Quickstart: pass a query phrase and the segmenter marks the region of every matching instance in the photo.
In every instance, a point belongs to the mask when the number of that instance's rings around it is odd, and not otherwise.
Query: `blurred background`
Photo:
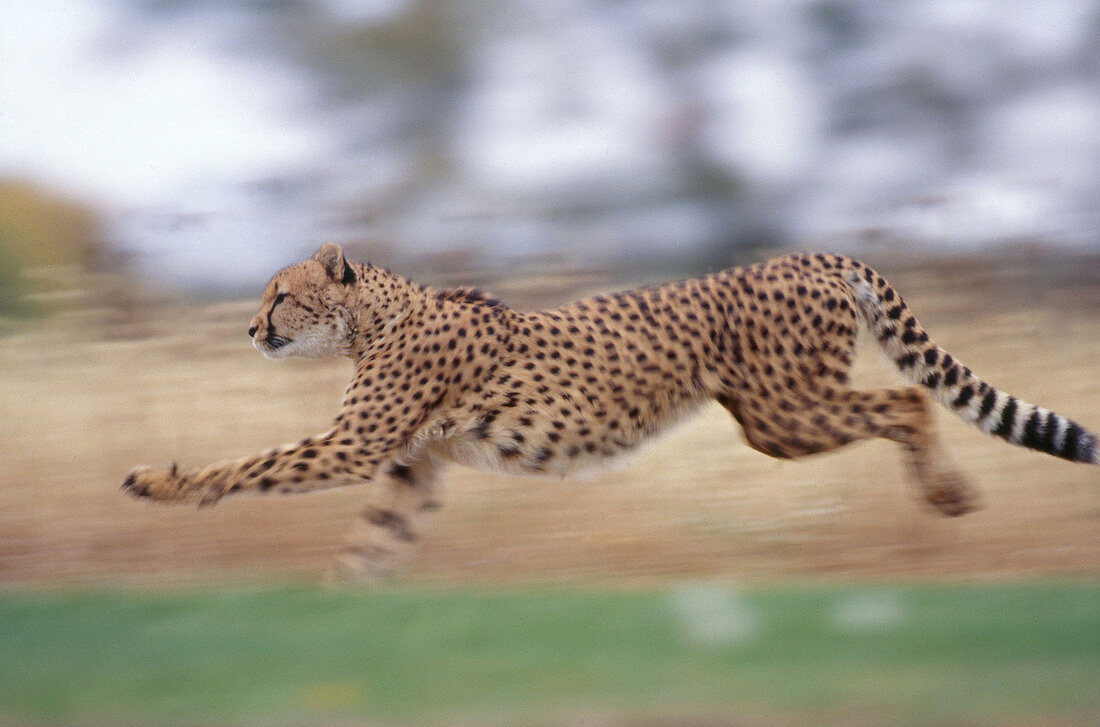
[[[916,0],[882,3],[865,0],[780,0],[764,3],[697,0],[7,0],[0,11],[0,193],[5,297],[18,282],[17,267],[47,263],[125,265],[180,289],[248,295],[276,268],[331,240],[359,247],[362,253],[404,269],[498,268],[539,261],[555,265],[620,267],[624,261],[696,269],[728,265],[742,249],[796,246],[856,251],[866,245],[957,251],[1026,243],[1092,249],[1100,245],[1100,3],[1087,0]]]

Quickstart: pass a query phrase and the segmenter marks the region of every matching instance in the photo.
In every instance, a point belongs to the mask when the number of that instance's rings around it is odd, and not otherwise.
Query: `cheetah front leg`
[[[364,483],[371,480],[382,457],[362,448],[357,450],[352,446],[339,443],[334,431],[253,456],[193,469],[180,469],[175,465],[167,469],[137,467],[130,472],[121,489],[131,495],[161,501],[210,505],[229,494],[264,493],[288,494]]]
[[[409,558],[431,516],[440,506],[435,486],[439,463],[430,457],[407,464],[390,463],[382,468],[370,492],[368,503],[356,520],[346,538],[344,547],[329,570],[326,580],[331,583],[378,580],[394,575]]]

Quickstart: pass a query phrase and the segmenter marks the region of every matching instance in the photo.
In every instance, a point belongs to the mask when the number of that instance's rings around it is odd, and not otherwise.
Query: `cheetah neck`
[[[349,294],[345,309],[349,332],[346,355],[359,364],[371,357],[388,343],[400,337],[400,332],[410,321],[419,320],[430,302],[426,289],[388,270],[367,264],[353,263],[357,280],[354,290]]]

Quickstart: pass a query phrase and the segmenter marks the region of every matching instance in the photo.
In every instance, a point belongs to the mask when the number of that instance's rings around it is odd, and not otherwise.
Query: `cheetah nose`
[[[249,337],[254,337],[258,329],[258,327],[259,326],[253,325],[249,327],[248,332]]]

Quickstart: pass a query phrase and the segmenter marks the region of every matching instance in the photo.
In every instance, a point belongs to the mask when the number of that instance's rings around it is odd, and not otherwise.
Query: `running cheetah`
[[[795,254],[682,282],[595,297],[543,312],[518,312],[472,288],[433,290],[379,267],[347,261],[341,247],[328,243],[307,260],[276,273],[248,330],[256,347],[268,357],[346,355],[357,365],[341,409],[329,431],[258,455],[195,469],[133,469],[122,487],[129,495],[208,506],[228,494],[305,492],[371,482],[370,503],[358,520],[338,563],[346,575],[387,575],[418,537],[426,515],[439,506],[434,481],[447,461],[512,473],[564,474],[630,449],[709,399],[717,400],[740,423],[750,446],[775,458],[792,458],[827,451],[864,438],[881,437],[901,443],[925,499],[946,516],[962,515],[976,507],[976,494],[949,462],[933,430],[928,395],[990,435],[1072,461],[1098,463],[1096,437],[1068,419],[994,389],[932,341],[888,281],[861,262],[838,254]],[[912,386],[859,392],[848,387],[855,338],[860,327],[868,329]]]

